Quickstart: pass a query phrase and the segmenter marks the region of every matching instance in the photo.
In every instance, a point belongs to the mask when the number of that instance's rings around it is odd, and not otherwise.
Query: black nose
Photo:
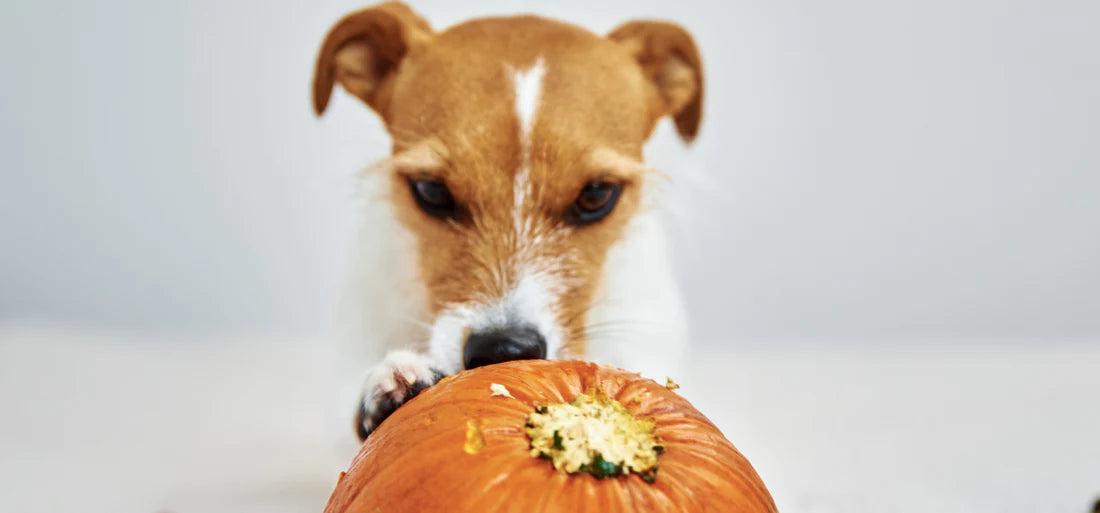
[[[532,327],[513,327],[471,333],[467,339],[464,351],[464,364],[467,369],[513,360],[534,359],[541,359],[546,357],[546,344],[544,339],[538,331]]]

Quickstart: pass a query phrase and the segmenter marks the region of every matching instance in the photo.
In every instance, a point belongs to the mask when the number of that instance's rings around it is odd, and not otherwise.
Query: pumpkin
[[[752,513],[777,511],[769,493],[748,461],[707,418],[667,386],[620,369],[579,361],[524,360],[481,367],[446,378],[400,407],[369,436],[346,473],[342,473],[324,513],[537,512],[737,512]],[[630,472],[630,465],[603,464],[582,466],[589,472],[568,473],[566,469],[578,470],[531,447],[536,433],[555,411],[562,414],[585,401],[579,408],[598,408],[600,404],[610,405],[604,413],[636,418],[627,427],[638,426],[641,439],[631,447],[639,451],[657,448],[656,469]],[[553,447],[562,448],[561,435],[554,429]]]

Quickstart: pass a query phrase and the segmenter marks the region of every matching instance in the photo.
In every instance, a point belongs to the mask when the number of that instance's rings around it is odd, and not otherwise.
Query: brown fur
[[[563,287],[556,313],[573,356],[582,356],[585,314],[597,291],[605,256],[637,209],[645,176],[630,166],[606,166],[593,162],[593,152],[609,151],[640,163],[644,143],[660,116],[672,115],[683,138],[690,141],[698,131],[702,93],[702,72],[698,53],[688,33],[673,24],[632,21],[603,38],[576,26],[531,16],[472,20],[436,34],[404,5],[393,2],[348,15],[332,29],[318,57],[314,88],[314,106],[319,115],[325,109],[334,83],[338,82],[378,113],[392,136],[395,155],[427,144],[442,166],[394,166],[391,195],[400,220],[417,238],[421,274],[434,312],[453,305],[500,297],[514,286],[523,265],[550,262],[545,272]],[[564,215],[586,183],[603,180],[626,184],[620,202],[607,218],[588,226],[567,226]],[[411,197],[405,176],[443,179],[466,214],[457,222],[442,221],[420,211]],[[532,67],[540,58],[546,71],[527,153],[515,109],[514,72]],[[519,211],[531,229],[518,234],[513,185],[526,156],[532,190]]]

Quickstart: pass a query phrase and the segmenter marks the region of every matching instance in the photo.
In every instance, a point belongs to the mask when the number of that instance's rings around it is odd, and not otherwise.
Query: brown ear
[[[313,86],[313,103],[316,114],[320,116],[327,106],[334,85],[337,80],[347,92],[358,97],[385,119],[393,76],[401,62],[411,48],[428,42],[434,36],[431,27],[402,2],[388,2],[349,14],[336,23],[325,38],[316,62]]]
[[[647,77],[655,86],[661,101],[660,115],[672,115],[678,131],[685,142],[691,142],[697,134],[701,120],[703,92],[703,76],[701,58],[691,35],[684,28],[671,23],[655,21],[631,21],[620,26],[607,35],[610,39],[623,44],[631,54],[635,56]]]

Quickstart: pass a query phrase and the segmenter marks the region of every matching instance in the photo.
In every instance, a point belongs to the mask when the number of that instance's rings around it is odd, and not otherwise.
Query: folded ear
[[[703,75],[700,55],[692,37],[685,29],[672,23],[652,21],[632,21],[619,26],[608,35],[609,39],[619,42],[636,58],[645,75],[655,86],[661,103],[658,107],[659,115],[671,115],[684,142],[691,142],[697,134],[701,120],[703,89]]]
[[[388,2],[349,14],[334,25],[323,42],[316,64],[313,86],[313,103],[316,114],[321,115],[327,107],[335,81],[349,93],[358,97],[385,119],[394,73],[411,48],[427,43],[434,36],[429,24],[401,2]]]

